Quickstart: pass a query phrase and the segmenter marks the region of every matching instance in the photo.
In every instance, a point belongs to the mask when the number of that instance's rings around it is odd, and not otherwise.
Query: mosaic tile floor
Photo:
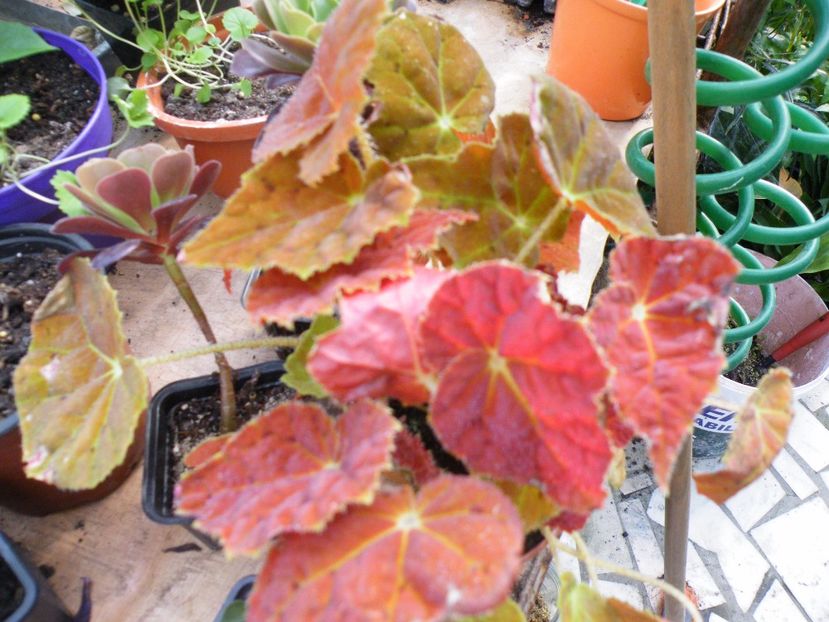
[[[750,486],[721,507],[692,491],[687,577],[697,596],[706,622],[829,622],[829,473],[829,379],[820,388],[797,403],[788,442],[770,470]],[[654,577],[663,574],[664,496],[654,483],[645,458],[644,443],[634,442],[627,455],[628,477],[621,489],[613,492],[604,508],[593,515],[582,533],[589,548],[596,555]],[[599,587],[604,594],[625,600],[635,606],[654,608],[658,591],[614,574],[600,574]],[[561,556],[558,571],[581,573],[582,580],[587,580],[585,569],[573,557]],[[717,458],[695,459],[695,470],[710,470],[716,467]]]

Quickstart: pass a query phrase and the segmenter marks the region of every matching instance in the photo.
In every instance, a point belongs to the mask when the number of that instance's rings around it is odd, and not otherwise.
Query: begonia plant
[[[699,409],[723,368],[722,337],[730,288],[740,267],[718,242],[700,237],[658,238],[621,157],[600,122],[580,97],[548,78],[533,79],[528,114],[511,114],[491,123],[495,86],[476,52],[454,27],[431,17],[388,11],[386,0],[343,0],[324,28],[311,65],[290,101],[268,122],[254,151],[256,164],[216,218],[182,247],[179,258],[192,265],[263,271],[248,300],[254,320],[290,325],[299,316],[319,314],[287,365],[286,381],[306,395],[328,397],[324,405],[307,399],[283,402],[231,434],[208,439],[186,457],[190,470],[176,486],[177,509],[221,541],[229,555],[266,556],[245,614],[250,622],[361,620],[521,620],[509,596],[519,573],[526,533],[539,529],[552,547],[575,554],[591,566],[609,564],[558,543],[556,533],[579,530],[606,499],[606,481],[616,474],[619,453],[635,434],[647,439],[658,484],[667,489],[675,460]],[[775,371],[739,415],[743,423],[723,471],[707,476],[706,488],[722,498],[749,484],[768,464],[776,448],[756,449],[756,438],[784,433],[791,404],[787,372]],[[619,240],[610,260],[610,284],[583,313],[562,304],[556,289],[556,272],[577,264],[578,230],[588,214]],[[565,575],[559,601],[563,621],[657,620]],[[34,322],[39,339],[27,371],[42,391],[65,373],[61,358],[35,359],[61,342],[48,298]],[[695,622],[702,618],[677,589],[657,581],[666,592],[686,603]],[[90,268],[74,260],[65,289]],[[133,369],[115,351],[107,360],[112,370]]]

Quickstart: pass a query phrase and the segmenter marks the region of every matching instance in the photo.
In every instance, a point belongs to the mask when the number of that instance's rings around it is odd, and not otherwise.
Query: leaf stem
[[[214,332],[201,305],[195,295],[180,266],[172,255],[166,254],[164,258],[164,266],[167,272],[182,298],[187,305],[208,343],[213,344],[217,343]],[[216,351],[214,354],[219,373],[219,378],[221,402],[221,418],[220,429],[222,433],[232,432],[238,427],[233,371],[222,351]]]
[[[588,571],[588,575],[591,585],[596,589],[598,589],[599,583],[598,576],[593,559],[590,554],[585,542],[578,532],[573,532],[572,536],[580,553]]]
[[[186,350],[166,355],[143,358],[138,362],[144,367],[148,367],[180,361],[211,354],[240,350],[264,348],[285,348],[296,347],[299,342],[299,337],[282,336],[280,337],[269,337],[221,343]]]
[[[567,206],[567,199],[563,196],[558,199],[554,207],[550,210],[542,223],[533,233],[531,237],[527,240],[514,259],[515,262],[521,264],[538,245],[540,241],[547,231]]]
[[[587,549],[581,550],[575,550],[561,543],[548,527],[542,527],[542,533],[553,553],[557,550],[582,560],[589,568],[590,564],[604,568],[616,574],[657,587],[681,603],[691,616],[693,622],[703,622],[701,615],[698,610],[684,592],[664,581],[643,574],[591,555]],[[577,545],[580,540],[584,544],[580,536],[574,533]]]

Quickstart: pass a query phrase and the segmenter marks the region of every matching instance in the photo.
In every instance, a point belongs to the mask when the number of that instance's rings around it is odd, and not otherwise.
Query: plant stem
[[[548,213],[541,225],[534,231],[531,237],[527,240],[514,259],[515,262],[521,264],[534,249],[536,249],[539,243],[549,228],[558,217],[566,206],[568,201],[563,195]]]
[[[143,358],[139,361],[142,367],[148,367],[175,362],[206,355],[231,351],[262,348],[296,347],[299,341],[299,337],[282,336],[278,337],[268,337],[222,343],[187,350],[167,355]]]
[[[578,551],[582,554],[588,572],[588,576],[591,584],[594,588],[598,589],[599,584],[598,577],[595,566],[587,548],[586,544],[581,536],[578,532],[574,532],[572,535],[577,546]]]
[[[701,615],[698,610],[684,592],[666,582],[593,556],[586,550],[579,550],[573,549],[561,543],[552,532],[549,527],[542,527],[542,533],[555,555],[555,550],[575,557],[588,565],[592,564],[624,577],[655,586],[681,603],[690,614],[693,622],[703,622]],[[574,538],[579,535],[574,533]]]
[[[208,343],[213,344],[217,343],[213,330],[201,305],[195,295],[180,266],[172,255],[164,255],[164,267],[192,314]],[[233,370],[221,350],[214,353],[219,373],[221,408],[220,429],[222,433],[232,432],[239,426],[236,414],[235,390],[234,386]]]

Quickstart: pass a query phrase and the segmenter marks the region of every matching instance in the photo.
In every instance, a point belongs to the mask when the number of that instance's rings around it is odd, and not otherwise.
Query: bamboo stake
[[[695,28],[693,0],[651,0],[648,4],[650,56],[651,60],[654,118],[654,148],[656,156],[656,204],[659,233],[665,235],[694,233],[695,228],[695,124],[696,118],[695,83]],[[687,439],[676,462],[666,506],[665,562],[665,580],[682,591],[685,587],[690,497],[691,440]],[[666,594],[664,617],[670,622],[685,622],[685,612],[681,603]]]

